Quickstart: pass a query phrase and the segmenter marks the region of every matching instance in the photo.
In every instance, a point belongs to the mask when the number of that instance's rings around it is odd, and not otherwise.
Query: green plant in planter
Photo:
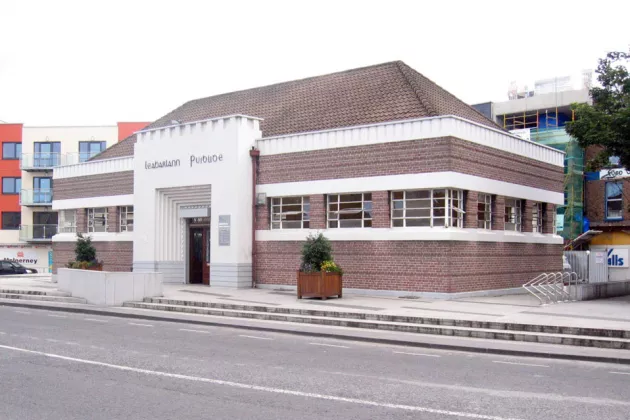
[[[102,263],[96,259],[96,250],[92,243],[91,237],[87,236],[87,237],[80,233],[77,233],[77,241],[75,245],[75,261],[68,262],[67,267],[77,269],[86,269],[95,266],[102,265]]]
[[[302,249],[302,263],[301,261],[300,271],[305,272],[317,272],[321,271],[332,272],[337,272],[341,273],[341,269],[334,263],[332,255],[332,246],[329,240],[321,233],[317,234],[318,235],[310,234],[307,238]]]

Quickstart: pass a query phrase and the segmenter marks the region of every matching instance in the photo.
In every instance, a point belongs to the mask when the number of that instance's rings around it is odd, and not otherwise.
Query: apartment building
[[[147,125],[145,122],[122,122],[114,125],[94,126],[25,126],[21,124],[0,124],[0,140],[2,144],[2,159],[0,163],[0,172],[2,176],[2,194],[0,194],[0,211],[2,222],[0,233],[0,259],[10,259],[42,272],[50,271],[52,260],[51,239],[60,230],[59,223],[72,226],[73,221],[60,219],[58,212],[52,210],[53,190],[52,172],[57,166],[84,162]]]

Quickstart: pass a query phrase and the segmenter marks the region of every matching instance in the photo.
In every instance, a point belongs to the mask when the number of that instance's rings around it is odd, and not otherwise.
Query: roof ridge
[[[443,87],[438,84],[421,73],[420,73],[405,63],[401,61],[398,64],[408,71],[412,71],[417,75],[425,79],[429,82],[433,84],[442,91],[442,92],[450,97],[460,104],[468,108],[492,124],[496,128],[503,130],[503,127],[499,126],[496,122],[488,118],[482,113],[469,104],[463,101]],[[436,112],[436,116],[442,114],[433,108],[430,109],[435,112]],[[408,80],[409,78],[403,69],[400,69]],[[422,89],[416,88],[413,90],[422,92]],[[414,81],[410,81],[410,84],[415,85]]]
[[[432,105],[428,100],[421,92],[414,82],[410,79],[405,70],[410,67],[402,61],[395,61],[396,65],[402,76],[405,81],[409,86],[422,107],[428,112],[430,116],[438,116],[437,112]]]

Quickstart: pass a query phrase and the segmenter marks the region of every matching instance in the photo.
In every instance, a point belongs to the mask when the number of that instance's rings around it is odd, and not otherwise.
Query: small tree
[[[332,247],[330,242],[321,232],[317,235],[310,234],[307,238],[302,250],[302,262],[299,270],[306,272],[320,271],[323,263],[327,261],[332,261]]]
[[[77,233],[77,241],[75,247],[76,262],[93,262],[96,258],[96,250],[92,244],[91,236],[84,237],[81,233]]]

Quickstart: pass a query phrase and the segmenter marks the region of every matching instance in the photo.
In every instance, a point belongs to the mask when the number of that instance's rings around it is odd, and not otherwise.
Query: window
[[[492,229],[492,215],[491,211],[492,201],[492,197],[490,194],[486,194],[478,193],[477,210],[477,215],[478,223],[477,221],[478,228],[483,229]]]
[[[89,208],[88,211],[88,232],[107,232],[107,208]]]
[[[52,167],[60,165],[61,142],[34,142],[34,159],[33,161],[34,167]]]
[[[79,143],[79,161],[84,162],[88,160],[92,157],[105,150],[106,146],[106,141],[84,141]]]
[[[72,233],[76,232],[76,210],[62,210],[59,214],[59,233]]]
[[[534,203],[532,211],[532,228],[533,232],[539,233],[543,233],[543,216],[542,203]],[[555,223],[555,218],[554,221]]]
[[[134,210],[133,206],[125,206],[120,208],[120,232],[133,232]]]
[[[21,188],[21,178],[11,177],[2,177],[2,194],[20,194]]]
[[[33,177],[33,203],[37,203],[41,204],[52,203],[52,177]]]
[[[294,229],[309,228],[310,222],[310,202],[309,197],[283,197],[279,198],[272,198],[271,215],[271,229]]]
[[[522,215],[522,203],[520,199],[506,198],[505,201],[505,230],[517,231],[521,231]]]
[[[3,154],[2,158],[8,160],[16,160],[21,158],[21,147],[22,147],[21,143],[13,142],[4,142],[3,145]]]
[[[438,189],[438,190],[397,191],[392,193],[392,227],[462,227],[463,221],[462,199],[463,193],[461,190]]]
[[[21,223],[21,212],[2,212],[2,229],[11,230],[19,230]]]
[[[608,182],[605,187],[606,197],[606,220],[619,220],[623,219],[623,186],[622,182]]]
[[[371,193],[356,193],[354,194],[338,194],[328,195],[327,219],[329,228],[351,228],[372,227],[372,200]]]

